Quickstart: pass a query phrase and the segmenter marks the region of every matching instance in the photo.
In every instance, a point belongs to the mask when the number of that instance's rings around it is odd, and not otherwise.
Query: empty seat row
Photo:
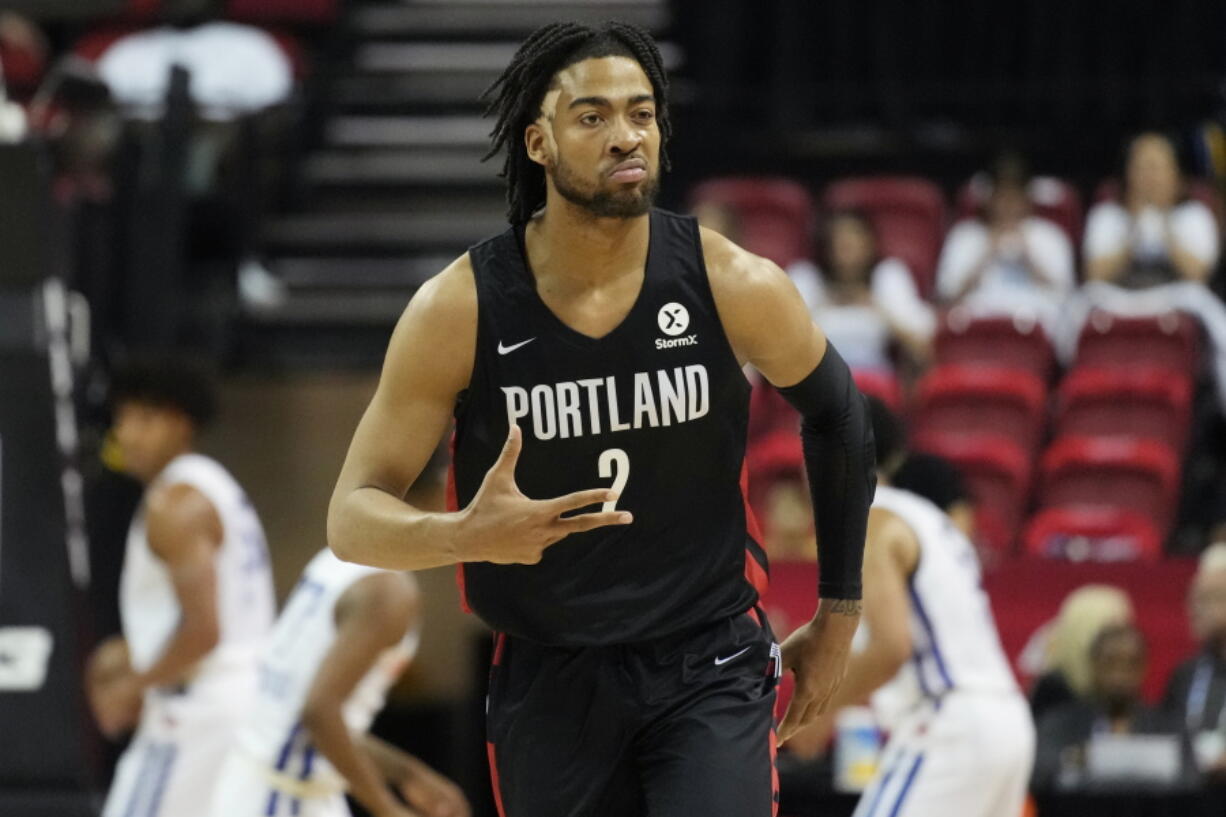
[[[1122,319],[1096,313],[1081,336],[1076,362],[1052,395],[1042,374],[1050,370],[1050,356],[1037,329],[1007,321],[948,322],[938,341],[938,365],[919,385],[913,414],[916,446],[954,461],[962,468],[980,504],[981,538],[994,549],[1010,550],[1019,539],[1029,552],[1114,558],[1152,553],[1171,531],[1179,498],[1180,468],[1192,421],[1192,399],[1199,358],[1199,335],[1195,323],[1184,315]],[[1033,496],[1040,513],[1024,529],[1021,523]],[[1050,416],[1052,442],[1040,457]]]

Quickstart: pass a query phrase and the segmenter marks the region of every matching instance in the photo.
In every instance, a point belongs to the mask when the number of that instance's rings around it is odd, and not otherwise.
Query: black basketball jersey
[[[469,250],[478,294],[477,345],[471,382],[457,404],[453,463],[457,502],[467,506],[501,451],[512,419],[521,426],[523,445],[516,472],[517,484],[526,496],[545,500],[582,489],[612,487],[621,492],[615,508],[632,511],[634,523],[574,534],[547,549],[538,565],[463,564],[459,572],[467,604],[493,629],[547,644],[579,646],[634,642],[671,634],[749,609],[756,601],[767,563],[744,497],[743,470],[750,389],[719,320],[708,280],[697,225],[693,219],[653,209],[645,276],[639,296],[624,321],[601,339],[568,328],[540,299],[523,250],[522,228],[514,228]]]

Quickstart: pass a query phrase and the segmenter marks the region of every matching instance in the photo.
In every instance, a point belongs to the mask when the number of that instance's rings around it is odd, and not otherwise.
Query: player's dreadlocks
[[[543,99],[558,72],[585,59],[609,56],[626,56],[637,61],[652,85],[657,107],[656,120],[661,136],[660,161],[662,170],[670,168],[665,147],[672,130],[667,107],[668,81],[659,50],[648,33],[633,25],[612,21],[595,28],[576,23],[553,23],[539,28],[522,44],[503,73],[481,96],[489,102],[485,115],[497,113],[497,121],[491,133],[491,148],[482,161],[489,159],[505,147],[506,155],[501,176],[507,179],[508,220],[514,224],[526,223],[546,201],[545,169],[530,159],[519,142],[526,127],[539,116]]]

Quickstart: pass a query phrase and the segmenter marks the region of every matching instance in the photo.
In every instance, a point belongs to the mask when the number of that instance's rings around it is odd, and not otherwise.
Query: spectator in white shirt
[[[893,258],[880,259],[873,226],[865,215],[851,210],[831,214],[826,223],[824,263],[819,267],[806,260],[789,265],[788,270],[818,323],[852,369],[893,372],[894,366],[890,356],[891,345],[896,342],[909,359],[922,366],[929,360],[936,319],[931,306],[921,299],[910,271],[900,260]]]
[[[1051,221],[1031,214],[1027,170],[1019,157],[1007,154],[997,161],[991,173],[992,187],[981,217],[959,221],[948,234],[938,264],[936,283],[938,297],[947,303],[960,303],[977,315],[1003,315],[1024,317],[1039,321],[1051,334],[1063,303],[1075,286],[1072,245],[1063,230]]]
[[[1206,282],[1215,267],[1219,250],[1218,228],[1213,213],[1199,201],[1184,199],[1183,183],[1174,146],[1164,135],[1146,132],[1133,139],[1128,149],[1123,202],[1101,202],[1090,210],[1084,241],[1086,280],[1106,282],[1133,289],[1179,281]]]
[[[1211,211],[1198,201],[1182,200],[1183,186],[1173,145],[1161,134],[1145,133],[1133,139],[1128,152],[1123,203],[1103,202],[1090,211],[1084,242],[1086,283],[1070,303],[1061,321],[1057,350],[1066,365],[1073,363],[1080,334],[1091,311],[1095,309],[1122,316],[1153,316],[1178,311],[1197,317],[1205,333],[1220,409],[1226,415],[1226,306],[1206,285],[1218,261],[1219,243],[1216,221]]]

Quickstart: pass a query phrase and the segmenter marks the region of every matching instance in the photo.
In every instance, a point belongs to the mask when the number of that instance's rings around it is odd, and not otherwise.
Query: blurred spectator
[[[1022,158],[1010,153],[998,159],[991,171],[991,191],[980,218],[962,220],[951,229],[943,247],[937,269],[936,287],[939,297],[946,302],[963,304],[977,315],[1023,316],[1040,322],[1051,335],[1065,299],[1075,286],[1073,249],[1064,231],[1053,222],[1032,214],[1028,188],[1030,179]]]
[[[895,487],[923,496],[944,511],[967,537],[973,541],[975,533],[974,504],[962,474],[954,464],[940,456],[919,452],[911,452],[891,478]]]
[[[1226,543],[1217,543],[1203,553],[1189,595],[1189,613],[1193,631],[1201,646],[1200,652],[1177,667],[1169,680],[1163,702],[1164,709],[1185,725],[1191,737],[1200,770],[1219,780],[1226,780]]]
[[[166,96],[172,66],[181,66],[189,72],[191,97],[206,118],[224,121],[287,102],[293,89],[293,68],[290,60],[272,36],[255,27],[229,22],[213,22],[185,31],[168,27],[144,31],[125,36],[113,44],[98,61],[98,71],[117,100],[138,114],[154,118],[160,116]]]
[[[1140,692],[1147,665],[1147,647],[1142,633],[1131,624],[1117,624],[1101,630],[1089,648],[1090,686],[1087,696],[1054,709],[1040,720],[1033,786],[1038,790],[1146,784],[1187,784],[1196,779],[1190,750],[1181,738],[1179,724],[1165,713],[1148,707],[1141,701]],[[1152,757],[1137,761],[1136,768],[1128,768],[1136,758],[1116,756],[1112,762],[1095,762],[1095,744],[1105,736],[1154,735],[1169,737],[1168,763],[1152,763]]]
[[[1091,692],[1092,670],[1089,659],[1089,647],[1105,628],[1131,623],[1134,619],[1133,607],[1126,593],[1116,587],[1105,585],[1085,585],[1070,593],[1065,599],[1055,620],[1034,637],[1025,649],[1020,662],[1037,666],[1023,668],[1038,676],[1032,688],[1030,697],[1032,712],[1037,723],[1047,713],[1058,706],[1087,696]],[[1027,657],[1037,649],[1042,657],[1038,662]]]
[[[827,220],[824,243],[825,255],[819,268],[808,261],[792,264],[788,270],[818,323],[852,369],[891,372],[894,368],[890,355],[891,345],[897,343],[912,360],[922,365],[929,359],[935,326],[933,310],[920,297],[911,273],[899,259],[880,257],[873,224],[862,214],[852,210],[833,213]]]
[[[1135,137],[1129,146],[1125,171],[1125,188],[1122,202],[1101,202],[1091,209],[1084,238],[1085,272],[1088,281],[1102,281],[1134,289],[1183,280],[1203,283],[1207,281],[1217,261],[1219,249],[1218,229],[1214,215],[1203,203],[1184,198],[1183,183],[1174,146],[1164,135],[1150,132]]]
[[[1074,360],[1081,331],[1092,309],[1124,316],[1152,316],[1180,310],[1198,318],[1209,340],[1220,409],[1226,413],[1226,307],[1206,285],[1218,261],[1219,239],[1215,217],[1206,206],[1196,201],[1182,200],[1183,188],[1173,144],[1163,136],[1150,132],[1136,137],[1129,148],[1123,203],[1103,202],[1093,208],[1089,216],[1084,242],[1087,283],[1069,303],[1055,345],[1066,366]]]

